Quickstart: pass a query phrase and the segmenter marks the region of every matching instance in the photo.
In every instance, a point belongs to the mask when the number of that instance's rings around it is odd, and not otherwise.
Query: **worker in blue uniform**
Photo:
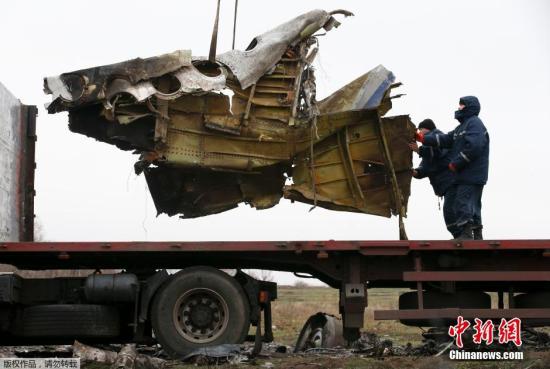
[[[436,196],[444,198],[443,213],[446,226],[455,239],[459,235],[455,227],[456,220],[454,215],[453,204],[454,198],[449,200],[447,195],[454,182],[454,173],[449,170],[448,166],[450,162],[450,149],[440,148],[425,145],[419,146],[415,143],[409,143],[409,147],[421,157],[421,162],[419,166],[413,170],[413,177],[420,179],[428,177]],[[426,119],[419,123],[418,128],[424,135],[435,134],[443,134],[440,130],[436,128],[435,123],[430,119]]]
[[[455,114],[455,119],[459,120],[459,125],[452,131],[446,134],[430,134],[424,135],[420,130],[416,135],[417,140],[427,146],[439,148],[449,148],[451,161],[448,165],[449,170],[455,173],[454,182],[449,195],[453,203],[454,216],[456,217],[455,226],[459,233],[456,239],[482,239],[482,222],[481,213],[483,189],[488,180],[489,157],[489,135],[485,126],[478,116],[480,112],[480,103],[476,96],[466,96],[459,99],[459,107]]]

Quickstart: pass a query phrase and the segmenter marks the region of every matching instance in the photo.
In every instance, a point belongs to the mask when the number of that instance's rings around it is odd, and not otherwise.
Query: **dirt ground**
[[[252,343],[248,343],[241,350],[241,354],[233,357],[229,363],[224,359],[215,359],[200,357],[193,363],[184,363],[180,361],[168,361],[163,369],[218,368],[223,369],[334,369],[369,369],[373,368],[392,369],[413,368],[440,369],[537,369],[550,368],[550,330],[540,330],[534,335],[525,328],[526,334],[532,334],[524,339],[524,360],[504,361],[451,361],[447,350],[437,357],[433,354],[440,352],[442,347],[447,347],[450,341],[444,332],[439,342],[423,340],[421,328],[409,327],[393,321],[373,321],[373,310],[384,308],[397,308],[398,295],[405,290],[385,289],[369,290],[369,306],[365,314],[365,328],[362,338],[353,351],[345,348],[325,350],[315,350],[302,354],[293,354],[292,351],[299,333],[306,320],[312,315],[318,312],[330,313],[338,316],[338,291],[329,288],[317,287],[291,287],[279,286],[279,297],[273,304],[273,321],[274,343],[264,344],[261,354],[250,360],[246,355],[246,350],[251,351]],[[72,346],[59,347],[57,345],[49,355],[40,357],[56,356],[58,352],[65,357],[72,355]],[[88,369],[111,369],[109,365],[93,363],[82,363],[82,367]],[[157,347],[143,347],[138,351],[150,355],[163,354]],[[106,350],[119,351],[120,345],[99,347]],[[47,346],[41,346],[47,350]]]
[[[535,369],[550,368],[550,351],[541,351],[527,350],[522,361],[451,361],[447,352],[438,357],[428,356],[390,356],[375,358],[359,354],[354,355],[328,354],[286,355],[268,354],[270,357],[261,357],[249,363],[216,366],[220,368],[326,369],[338,368],[345,369],[369,369],[373,368],[392,369],[412,368],[427,369],[520,369]],[[330,288],[316,287],[293,287],[279,286],[279,299],[273,303],[273,322],[275,343],[283,345],[294,346],[299,332],[308,317],[320,311],[338,315],[338,291]],[[406,290],[386,289],[371,289],[369,293],[369,306],[365,314],[365,331],[376,334],[381,340],[391,340],[394,346],[403,346],[409,343],[414,346],[422,344],[422,329],[415,327],[408,327],[394,321],[373,321],[373,310],[397,308],[398,295]],[[177,369],[189,368],[197,366],[176,364]]]
[[[349,358],[308,356],[284,358],[259,359],[251,363],[235,365],[205,366],[201,368],[234,369],[254,368],[293,369],[411,369],[515,369],[550,369],[550,352],[529,352],[523,361],[494,361],[490,362],[472,361],[458,361],[454,362],[445,357],[390,357],[381,359],[365,358],[358,356]],[[173,369],[183,369],[198,368],[193,364],[191,365],[173,365]]]
[[[523,361],[490,361],[486,362],[476,361],[451,361],[446,357],[391,357],[380,359],[357,357],[347,358],[314,356],[310,355],[281,358],[258,359],[248,363],[234,364],[210,365],[184,364],[172,362],[167,365],[166,369],[212,368],[221,369],[317,369],[546,369],[550,368],[550,352],[528,352]],[[82,369],[109,369],[109,365],[95,364],[83,364]]]

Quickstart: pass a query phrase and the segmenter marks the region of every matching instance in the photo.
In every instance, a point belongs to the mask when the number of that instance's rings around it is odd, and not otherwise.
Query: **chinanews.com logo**
[[[454,338],[457,349],[448,351],[450,360],[523,360],[523,351],[508,351],[504,352],[496,351],[463,351],[464,343],[462,335],[472,326],[474,332],[472,336],[473,343],[479,345],[483,343],[488,346],[497,342],[503,345],[511,343],[518,348],[522,346],[521,333],[521,319],[515,318],[507,320],[503,318],[496,328],[492,320],[483,321],[475,317],[473,327],[470,321],[466,320],[460,315],[457,319],[457,324],[449,327],[448,332],[449,336]],[[495,331],[498,332],[498,337],[495,337]]]

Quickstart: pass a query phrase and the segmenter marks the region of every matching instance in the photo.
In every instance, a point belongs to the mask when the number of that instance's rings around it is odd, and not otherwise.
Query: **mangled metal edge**
[[[380,66],[361,76],[320,102],[316,101],[315,69],[312,65],[319,43],[315,34],[322,28],[329,30],[339,25],[333,14],[353,15],[346,11],[313,10],[254,38],[245,51],[234,50],[218,55],[214,63],[203,57],[192,57],[190,51],[180,51],[155,57],[96,67],[45,78],[45,92],[53,95],[48,112],[69,111],[69,128],[74,131],[140,155],[135,167],[136,173],[144,174],[158,212],[189,218],[218,213],[231,209],[244,202],[258,209],[265,209],[276,205],[282,197],[335,210],[360,212],[383,216],[404,215],[410,190],[412,156],[406,144],[414,135],[414,127],[407,116],[385,117],[391,106],[391,90],[397,86],[393,73]]]

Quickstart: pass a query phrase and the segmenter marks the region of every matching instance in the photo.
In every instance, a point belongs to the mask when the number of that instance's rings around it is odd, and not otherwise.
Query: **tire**
[[[423,301],[425,309],[452,308],[478,309],[491,308],[491,300],[490,295],[481,291],[458,291],[454,294],[450,294],[434,291],[423,291]],[[453,321],[448,319],[405,319],[399,321],[403,324],[411,326],[434,327],[448,326]],[[399,298],[399,309],[403,310],[418,309],[417,291],[403,293]]]
[[[28,337],[64,337],[75,338],[104,337],[117,337],[120,333],[120,327],[119,312],[115,307],[102,305],[73,305],[58,304],[54,305],[40,305],[28,307],[23,310],[22,319],[22,328],[21,335]]]
[[[345,346],[345,341],[343,335],[343,325],[342,321],[330,315],[320,312],[308,318],[302,329],[297,340],[294,351],[296,353],[305,351],[310,348],[333,348],[339,346]]]
[[[533,292],[521,294],[514,296],[514,308],[550,308],[550,292],[545,291],[543,292]],[[546,326],[550,325],[550,319],[536,318],[530,319],[522,319],[522,323],[529,326],[533,327],[538,326]]]
[[[228,344],[242,343],[247,336],[250,325],[250,309],[248,300],[243,290],[236,280],[220,270],[209,267],[192,267],[183,270],[173,276],[155,295],[151,311],[151,321],[156,338],[167,354],[173,357],[181,357],[200,347]]]

